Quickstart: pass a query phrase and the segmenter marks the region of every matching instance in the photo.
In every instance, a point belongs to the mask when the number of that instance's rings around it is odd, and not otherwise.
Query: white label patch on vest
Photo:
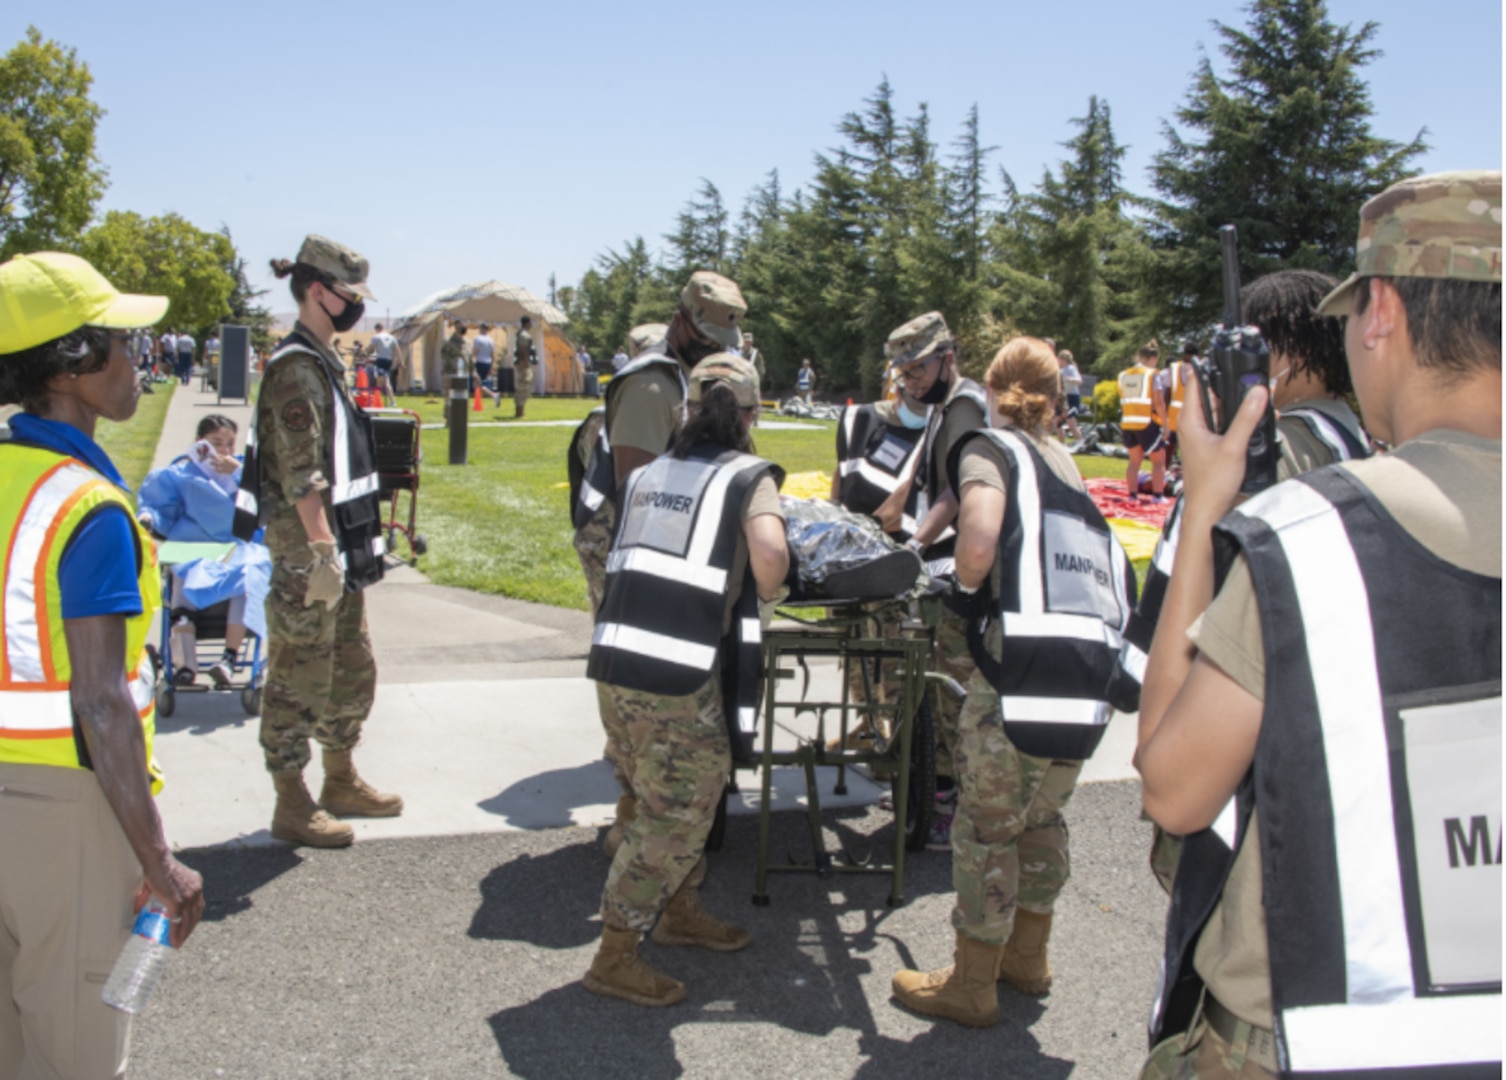
[[[1441,988],[1500,983],[1502,972],[1502,773],[1502,699],[1497,698],[1402,709],[1400,715],[1405,752],[1407,785],[1415,840],[1415,861],[1430,987]]]
[[[886,436],[877,448],[872,452],[871,461],[891,472],[897,473],[903,464],[911,449],[904,441],[893,436]]]
[[[702,495],[714,472],[702,463],[661,458],[644,473],[631,492],[619,543],[621,547],[643,546],[682,557],[687,553]]]
[[[1047,511],[1042,514],[1044,523],[1046,610],[1053,613],[1094,616],[1111,625],[1121,626],[1124,613],[1114,586],[1113,553],[1109,535],[1091,528],[1078,517],[1053,511]]]

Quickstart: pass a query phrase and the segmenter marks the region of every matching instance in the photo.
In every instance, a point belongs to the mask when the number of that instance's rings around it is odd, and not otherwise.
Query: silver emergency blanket
[[[928,582],[918,555],[894,542],[868,515],[853,513],[825,499],[803,499],[781,496],[792,566],[787,581],[791,600],[861,600],[908,596],[924,589]]]

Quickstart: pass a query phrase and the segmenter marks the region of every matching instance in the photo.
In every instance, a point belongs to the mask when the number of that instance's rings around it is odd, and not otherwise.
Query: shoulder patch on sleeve
[[[312,407],[307,399],[300,397],[286,403],[281,410],[280,418],[284,427],[290,431],[300,432],[308,430],[312,426],[314,419],[314,413]]]

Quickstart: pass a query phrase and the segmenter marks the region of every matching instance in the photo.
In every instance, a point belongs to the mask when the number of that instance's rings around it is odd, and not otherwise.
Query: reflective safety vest
[[[990,429],[966,434],[953,449],[947,465],[954,487],[958,486],[961,450],[974,438],[987,438],[1000,449],[1010,464],[1006,507],[996,560],[1001,571],[997,613],[1002,632],[1002,656],[992,656],[985,644],[986,619],[969,626],[969,648],[979,669],[999,694],[1005,732],[1019,750],[1034,756],[1074,760],[1089,758],[1102,738],[1117,702],[1110,696],[1123,631],[1135,602],[1135,578],[1132,563],[1089,496],[1058,478],[1028,439],[1011,429]]]
[[[1137,364],[1120,373],[1117,379],[1122,414],[1121,427],[1126,430],[1137,431],[1147,428],[1154,420],[1153,410],[1155,369]]]
[[[1501,582],[1444,562],[1420,545],[1348,470],[1326,468],[1276,486],[1226,516],[1215,535],[1220,567],[1242,553],[1249,567],[1266,643],[1264,715],[1253,766],[1237,793],[1235,844],[1249,842],[1249,814],[1258,807],[1270,984],[1282,1076],[1500,1076]],[[1157,1039],[1186,1028],[1202,990],[1191,960],[1199,935],[1223,889],[1234,858],[1188,840],[1176,878],[1167,935],[1166,975],[1152,1029]]]
[[[973,401],[982,412],[984,428],[988,422],[988,409],[986,396],[981,386],[973,380],[958,376],[956,385],[942,405],[932,407],[928,416],[921,462],[917,469],[912,490],[916,497],[913,515],[918,524],[924,521],[931,506],[945,490],[949,462],[937,459],[935,447],[939,432],[948,413],[961,401]],[[948,576],[954,573],[955,528],[949,524],[923,552],[927,572],[933,576]]]
[[[142,612],[126,618],[125,675],[143,726],[147,764],[154,794],[161,788],[162,776],[153,756],[155,671],[145,646],[156,629],[161,589],[155,550],[149,537],[134,520],[134,507],[120,488],[80,461],[43,447],[13,441],[0,445],[0,551],[5,552],[5,585],[0,600],[0,762],[82,769],[92,768],[82,729],[74,715],[71,698],[71,666],[62,613],[59,570],[70,540],[81,525],[101,509],[117,505],[132,519]]]
[[[1174,361],[1169,365],[1170,389],[1166,402],[1167,412],[1167,426],[1169,432],[1176,432],[1185,397],[1186,383],[1183,372],[1186,361]]]
[[[386,545],[382,523],[380,488],[373,420],[352,401],[343,381],[336,379],[314,344],[295,331],[283,340],[267,361],[267,369],[290,355],[310,355],[328,377],[332,401],[333,427],[330,486],[331,522],[348,592],[358,591],[381,580],[385,572]],[[248,429],[241,485],[236,494],[233,533],[238,539],[250,540],[267,519],[260,501],[265,477],[257,450],[259,408],[254,410]]]
[[[743,543],[743,515],[754,486],[765,474],[782,481],[782,471],[756,456],[701,446],[682,459],[666,455],[634,471],[625,482],[616,537],[607,560],[603,601],[597,617],[587,668],[589,678],[622,687],[669,696],[689,696],[703,685],[721,662],[725,709],[735,757],[749,761],[756,724],[761,661],[761,639],[755,583],[750,563],[743,571],[739,608],[726,639],[723,634],[724,613],[739,545]]]
[[[1178,499],[1165,522],[1144,581],[1139,602],[1126,633],[1121,658],[1122,675],[1137,685],[1143,683],[1146,663],[1172,570],[1180,532],[1182,497]],[[1282,418],[1292,417],[1306,423],[1331,451],[1335,462],[1368,458],[1372,452],[1368,439],[1356,423],[1353,429],[1316,408],[1299,407],[1282,412]]]
[[[884,422],[874,404],[846,407],[837,429],[837,454],[841,503],[844,508],[858,513],[873,514],[906,480],[912,480],[921,455],[923,429],[914,430]],[[901,542],[908,540],[918,527],[914,511],[920,493],[912,482],[902,513],[900,529],[893,535]]]
[[[615,400],[629,377],[652,367],[664,368],[673,372],[679,383],[681,394],[678,404],[679,422],[683,424],[687,415],[688,389],[684,366],[677,360],[662,352],[646,351],[617,371],[607,385],[605,403],[584,421],[574,435],[568,452],[567,467],[574,470],[577,459],[587,461],[577,484],[571,471],[571,522],[577,530],[583,528],[600,509],[605,501],[616,497],[615,464],[608,434],[609,419],[614,415]],[[591,421],[598,413],[602,415],[598,426]],[[582,444],[587,442],[591,446],[588,454]],[[666,445],[660,452],[670,449]]]

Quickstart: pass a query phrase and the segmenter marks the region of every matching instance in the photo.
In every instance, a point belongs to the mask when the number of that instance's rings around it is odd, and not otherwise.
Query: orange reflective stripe
[[[0,692],[50,692],[69,691],[71,687],[70,682],[64,681],[32,682],[14,682],[7,680],[0,683]]]
[[[8,572],[16,541],[21,531],[18,525],[24,520],[31,503],[39,491],[56,472],[78,462],[74,458],[64,457],[44,472],[34,484],[23,503],[5,553],[5,561],[0,574]],[[5,620],[0,616],[0,683],[9,683],[11,676],[8,660],[8,645],[5,634]]]
[[[0,738],[16,740],[34,740],[67,738],[72,739],[73,735],[73,728],[67,728],[43,730],[19,730],[0,727]]]
[[[105,485],[104,481],[97,480],[84,482],[65,500],[49,525],[39,552],[35,573],[35,601],[37,610],[38,640],[42,670],[47,681],[55,681],[57,676],[52,647],[47,598],[48,578],[47,569],[50,562],[50,555],[60,527],[74,506],[87,495]]]

